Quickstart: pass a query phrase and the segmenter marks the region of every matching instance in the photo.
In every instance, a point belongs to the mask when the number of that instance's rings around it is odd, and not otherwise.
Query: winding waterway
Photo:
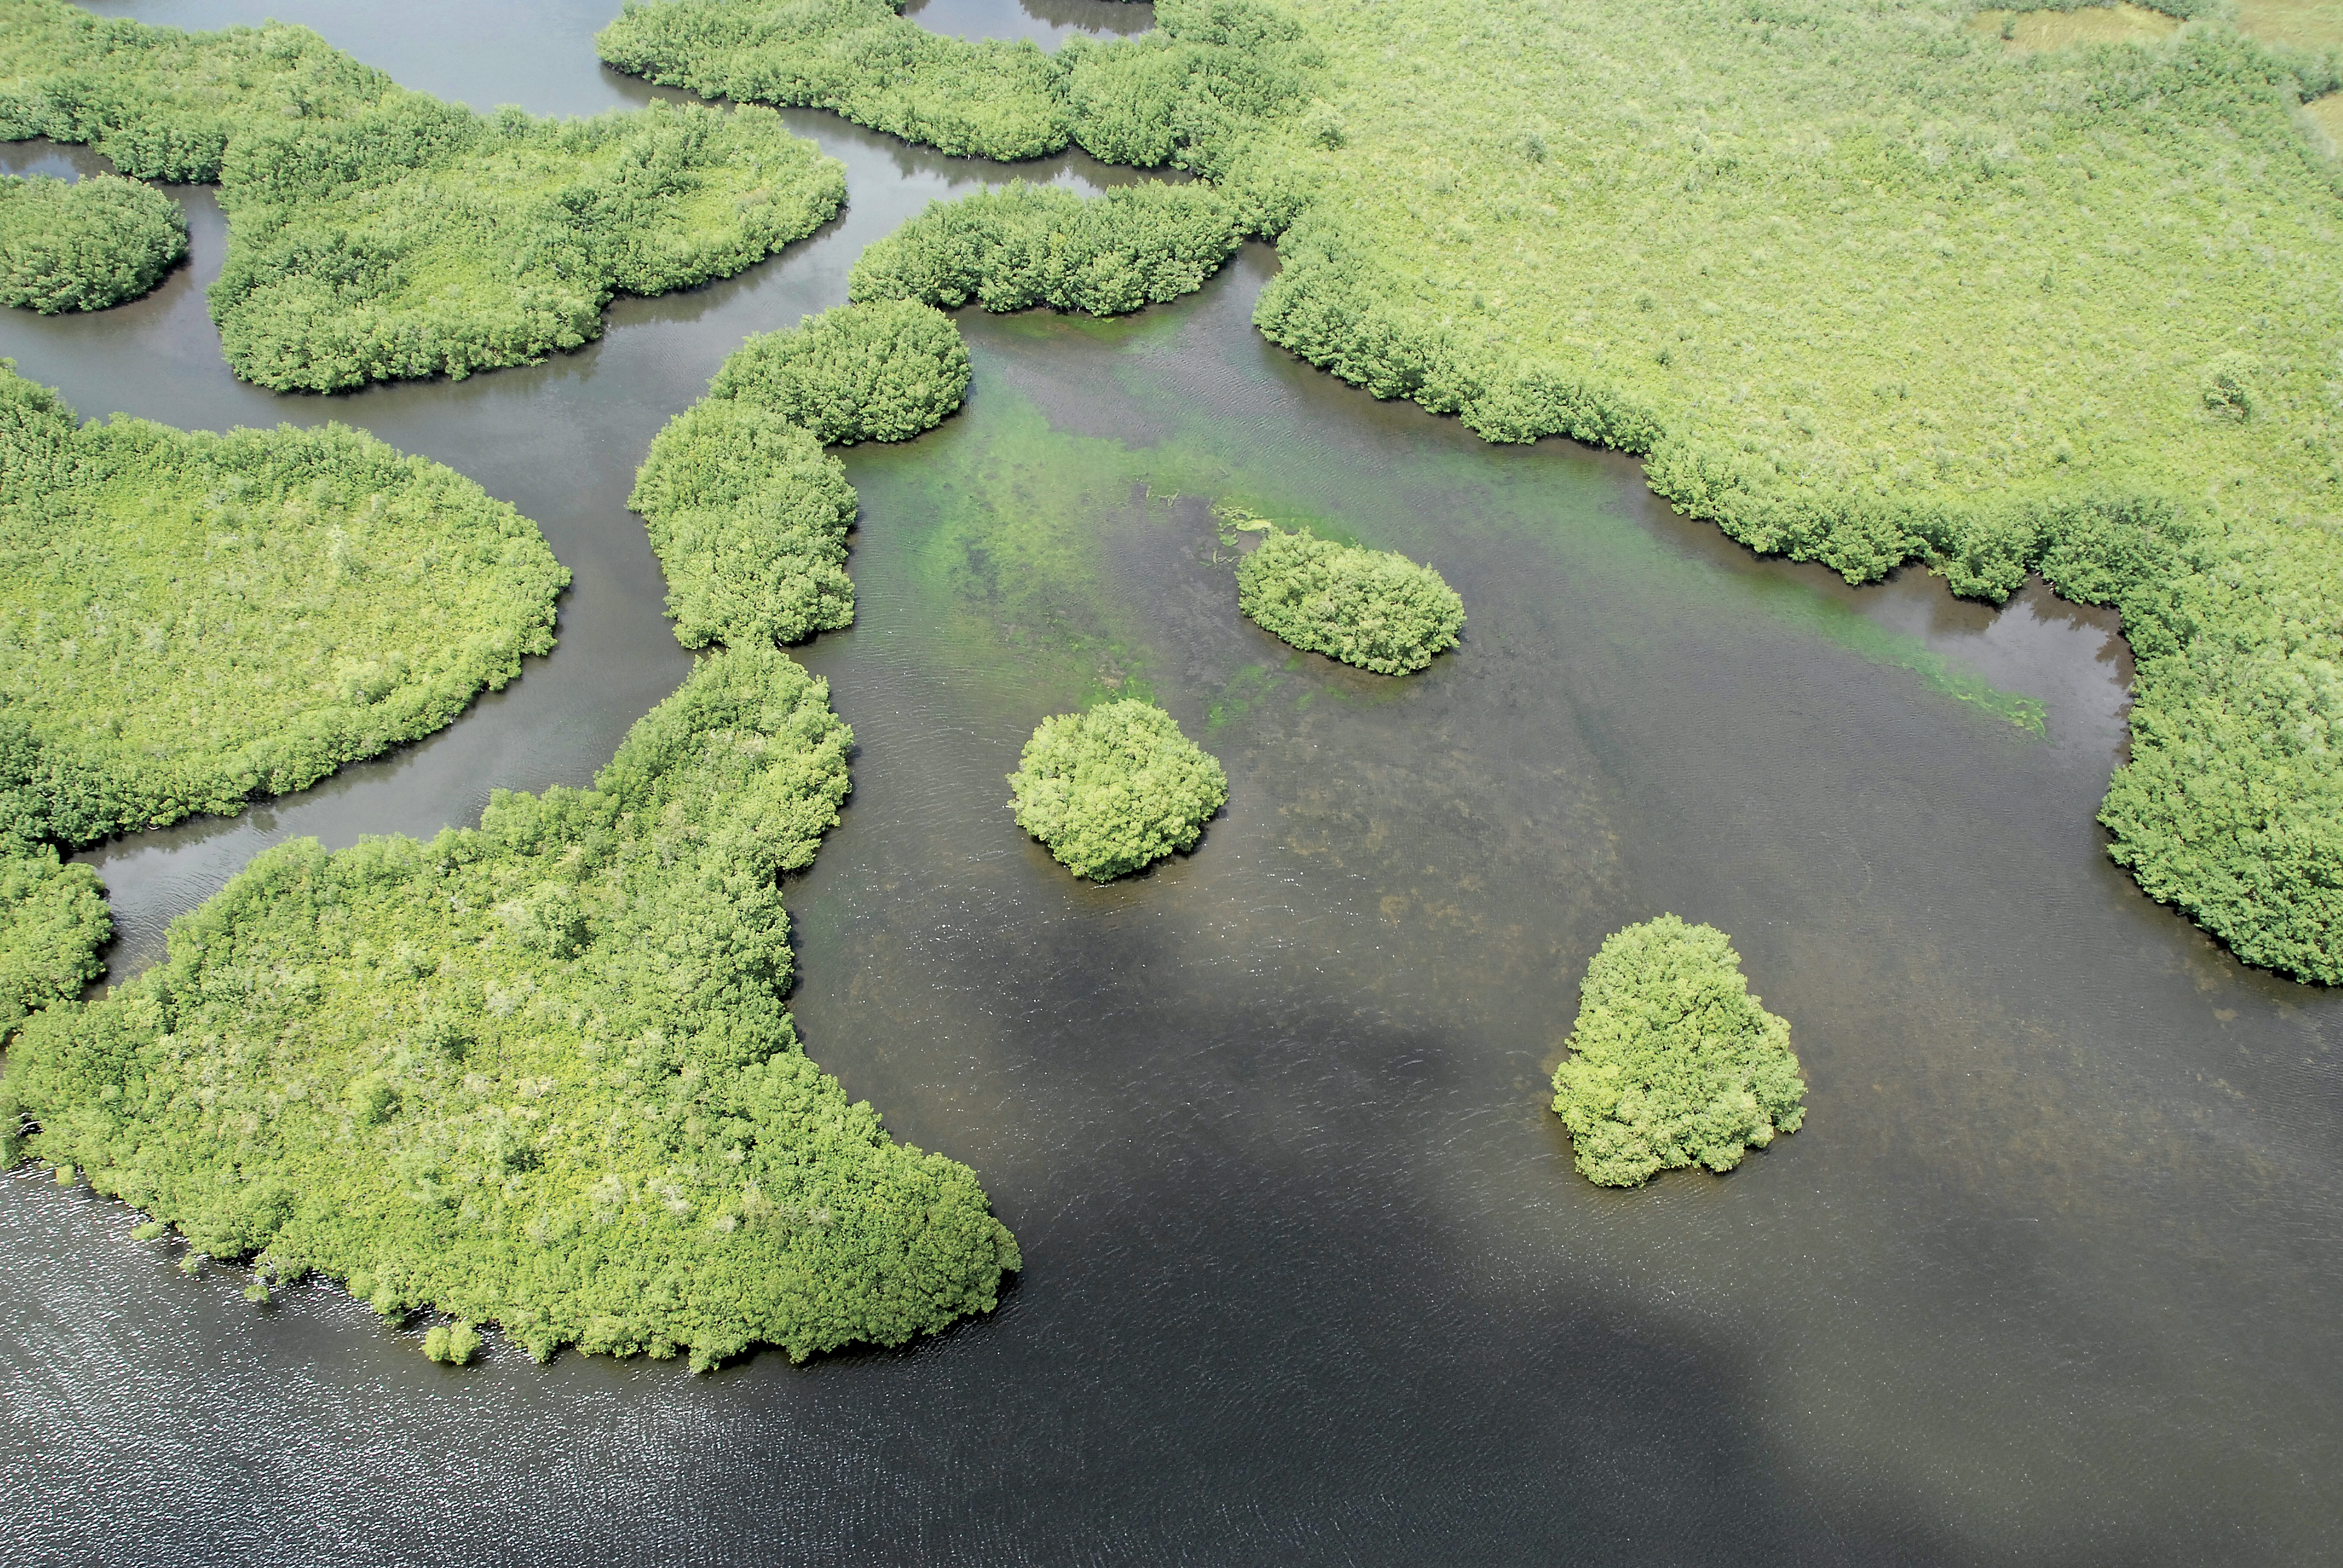
[[[973,1166],[1028,1263],[999,1312],[900,1352],[757,1358],[713,1376],[568,1353],[542,1369],[498,1341],[476,1369],[443,1370],[336,1289],[309,1284],[256,1309],[222,1270],[184,1279],[124,1209],[23,1173],[0,1181],[0,1542],[21,1563],[1411,1562],[2316,1563],[2336,1553],[2343,1401],[2336,1333],[2343,1000],[2245,970],[2109,865],[2092,814],[2120,750],[2127,661],[2111,620],[2030,591],[1996,613],[1914,575],[1866,590],[1745,552],[1652,500],[1633,462],[1554,441],[1512,450],[1342,387],[1263,344],[1247,317],[1274,256],[1252,248],[1196,297],[1123,322],[964,317],[978,378],[967,410],[908,447],[852,449],[859,623],[801,650],[858,734],[854,799],[809,873],[791,885],[808,1050],[904,1138]],[[426,831],[475,817],[490,789],[584,781],[686,668],[627,488],[646,445],[744,336],[839,302],[852,257],[932,197],[1020,171],[930,156],[809,112],[790,122],[849,164],[850,207],[822,235],[724,285],[616,307],[603,340],[537,367],[329,399],[278,397],[231,379],[201,304],[223,243],[210,193],[186,189],[196,256],[155,298],[85,319],[0,318],[0,351],[80,407],[202,427],[340,418],[459,468],[538,520],[575,576],[554,653],[436,739],[232,821],[199,821],[94,851],[121,922],[116,974],[153,960],[165,925],[282,837]],[[1811,1087],[1806,1127],[1724,1179],[1680,1172],[1626,1194],[1580,1181],[1544,1100],[1585,960],[1605,931],[1666,909],[1731,930],[1765,1005],[1791,1019]],[[1225,762],[1232,799],[1197,853],[1107,889],[1075,883],[1009,821],[1003,777],[1039,717],[1136,682]],[[1204,507],[1221,497],[1434,561],[1467,601],[1465,646],[1404,683],[1292,655],[1243,621]],[[591,57],[610,0],[379,6],[147,0],[97,8],[186,25],[301,20],[412,87],[547,113],[588,113],[649,95]],[[0,144],[0,167],[103,168],[78,150]],[[1129,176],[1069,156],[1037,172],[1086,188]]]

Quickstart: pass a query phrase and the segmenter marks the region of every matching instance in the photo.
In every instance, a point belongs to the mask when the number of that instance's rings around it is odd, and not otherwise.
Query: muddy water
[[[964,414],[909,447],[856,450],[858,626],[806,648],[860,743],[847,819],[793,891],[808,1048],[905,1138],[973,1165],[1029,1261],[1001,1312],[904,1352],[751,1362],[714,1377],[568,1355],[540,1370],[508,1348],[451,1373],[328,1287],[250,1308],[224,1271],[184,1280],[122,1210],[21,1174],[0,1188],[4,1536],[21,1561],[733,1562],[2322,1562],[2335,1550],[2338,1066],[2337,1000],[2240,968],[2110,867],[2091,815],[2119,750],[2127,660],[2109,621],[2030,592],[2000,612],[1953,602],[1924,578],[1855,591],[1816,571],[1761,561],[1652,501],[1633,463],[1556,443],[1493,451],[1450,423],[1367,400],[1267,348],[1246,323],[1271,257],[1249,251],[1197,298],[1122,323],[969,318],[977,387]],[[804,118],[849,165],[852,206],[836,229],[726,286],[618,307],[602,344],[538,368],[331,400],[280,400],[227,379],[196,295],[219,240],[199,192],[196,266],[154,300],[89,321],[0,320],[0,348],[78,403],[198,425],[341,417],[462,468],[538,518],[578,578],[555,653],[435,740],[252,817],[134,840],[96,855],[124,917],[119,967],[145,962],[161,926],[277,837],[427,829],[475,813],[488,788],[583,779],[682,671],[625,488],[646,441],[742,336],[835,301],[854,251],[950,182],[994,176]],[[1543,1100],[1586,957],[1607,930],[1666,909],[1731,930],[1766,1005],[1790,1018],[1811,1086],[1807,1127],[1725,1179],[1677,1173],[1631,1194],[1585,1185]],[[1107,690],[1151,691],[1228,766],[1232,795],[1198,853],[1105,890],[1073,883],[1009,822],[1002,778],[1036,719]],[[1231,565],[1203,511],[1217,498],[1435,561],[1471,610],[1464,647],[1404,683],[1292,655],[1233,615]],[[588,35],[482,5],[344,42],[417,86],[531,36],[508,95],[550,112],[625,100],[623,81],[545,65]]]

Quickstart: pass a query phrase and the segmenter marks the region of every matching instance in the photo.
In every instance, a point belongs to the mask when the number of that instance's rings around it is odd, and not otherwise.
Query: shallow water
[[[226,1270],[186,1281],[122,1209],[22,1173],[0,1187],[0,1358],[8,1369],[0,1530],[25,1562],[955,1561],[2322,1562],[2335,1551],[2337,1441],[2338,1000],[2241,968],[2110,866],[2091,815],[2119,752],[2127,660],[2109,618],[2030,592],[1994,612],[1916,576],[1866,590],[1749,554],[1654,501],[1632,462],[1558,443],[1492,450],[1450,422],[1369,400],[1267,347],[1246,321],[1272,257],[1251,249],[1198,297],[1124,323],[967,317],[978,381],[967,411],[910,447],[853,449],[859,624],[802,650],[858,734],[854,800],[809,874],[793,885],[808,1049],[905,1138],[971,1164],[1028,1259],[1001,1311],[906,1352],[753,1361],[713,1377],[568,1354],[540,1370],[501,1342],[471,1372],[440,1370],[335,1289],[307,1286],[253,1309]],[[0,349],[80,405],[205,426],[340,417],[459,467],[538,518],[577,578],[555,653],[434,740],[246,818],[143,837],[94,854],[124,922],[118,971],[151,960],[163,925],[278,837],[428,829],[475,815],[488,788],[583,780],[684,669],[626,490],[645,444],[742,337],[837,301],[852,256],[951,181],[1001,176],[805,115],[795,122],[850,163],[850,208],[833,229],[728,285],[616,308],[603,342],[536,368],[330,399],[278,399],[227,377],[197,291],[219,263],[216,208],[191,192],[196,256],[155,299],[83,321],[0,320]],[[1723,1179],[1679,1172],[1631,1194],[1584,1183],[1544,1100],[1585,960],[1606,930],[1666,909],[1731,930],[1766,1005],[1791,1019],[1811,1087],[1807,1127]],[[1109,889],[1076,884],[1013,828],[1002,779],[1038,718],[1135,682],[1225,762],[1232,794],[1197,853]],[[1220,497],[1435,562],[1468,603],[1465,646],[1403,683],[1293,655],[1242,620],[1204,505]],[[499,50],[528,107],[583,112],[634,91],[578,54],[603,11],[447,6],[420,19],[272,4],[417,86],[491,102]],[[181,1],[141,12],[212,25],[228,10]]]

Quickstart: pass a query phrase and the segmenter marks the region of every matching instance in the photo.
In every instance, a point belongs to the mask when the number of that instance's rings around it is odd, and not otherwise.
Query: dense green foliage
[[[824,444],[852,444],[862,440],[903,441],[933,427],[960,407],[970,377],[970,358],[957,327],[938,310],[903,299],[847,306],[804,318],[797,329],[753,336],[728,358],[710,385],[709,397],[756,403],[805,428]]]
[[[74,996],[104,971],[97,954],[112,935],[112,920],[95,873],[86,866],[63,864],[55,846],[12,834],[0,843],[0,1040],[11,1034],[30,1011]]]
[[[794,329],[753,337],[721,366],[708,396],[669,422],[655,437],[628,504],[642,514],[669,587],[669,611],[685,647],[790,643],[853,621],[853,588],[843,566],[857,502],[840,463],[823,444],[910,439],[957,409],[970,377],[967,350],[950,319],[922,305],[888,302],[844,307],[805,319]]]
[[[20,776],[46,778],[50,816],[41,836],[71,845],[204,811],[233,813],[251,796],[301,789],[342,765],[442,728],[482,689],[498,689],[552,644],[556,597],[569,579],[532,523],[457,473],[343,427],[206,434],[125,418],[83,426],[55,394],[0,367],[0,709],[38,753],[15,764]]]
[[[1403,675],[1423,668],[1439,653],[1456,646],[1464,618],[1462,600],[1436,571],[1393,552],[1368,549],[1315,538],[1308,532],[1271,529],[1238,566],[1239,608],[1245,616],[1287,643],[1382,674]]]
[[[1226,173],[1252,126],[1306,103],[1319,60],[1291,15],[1256,0],[1158,0],[1156,31],[1104,44],[1080,38],[1046,55],[1030,42],[971,41],[932,34],[899,16],[900,0],[631,0],[596,40],[601,57],[617,67],[717,98],[830,109],[858,123],[950,153],[1018,161],[1058,152],[1072,140],[1105,161],[1152,167],[1168,164],[1217,176]]]
[[[1565,1058],[1555,1073],[1554,1107],[1572,1133],[1576,1169],[1592,1181],[1609,1186],[1635,1186],[1661,1171],[1699,1163],[1718,1173],[1736,1167],[1748,1147],[1765,1148],[1777,1132],[1795,1133],[1802,1123],[1805,1089],[1785,1022],[1749,995],[1738,958],[1723,931],[1667,914],[1606,937],[1581,984],[1582,1001]]]
[[[1234,252],[1244,232],[1237,208],[1213,187],[1201,184],[1125,186],[1089,199],[1063,188],[1019,182],[950,201],[934,201],[926,212],[866,249],[850,274],[850,296],[857,300],[903,298],[954,308],[973,300],[990,312],[1014,312],[1041,305],[1104,316],[1126,313],[1194,291]]]
[[[28,1151],[180,1227],[192,1248],[283,1278],[322,1270],[390,1316],[433,1308],[466,1324],[429,1348],[458,1360],[472,1323],[496,1322],[539,1359],[566,1342],[612,1353],[687,1352],[699,1368],[769,1342],[798,1358],[857,1341],[895,1344],[991,1306],[1019,1252],[965,1167],[895,1141],[803,1055],[783,1000],[793,970],[778,877],[809,863],[848,791],[849,730],[830,712],[826,686],[772,648],[740,648],[703,660],[679,691],[636,725],[592,789],[497,795],[477,829],[368,840],[333,855],[303,839],[268,850],[210,902],[174,924],[169,960],[96,1004],[61,1003],[31,1020],[11,1051],[0,1125],[36,1122]]]
[[[94,18],[61,0],[0,0],[0,137],[49,136],[96,146],[126,172],[152,178],[219,181],[231,247],[210,304],[236,374],[277,390],[334,390],[383,378],[452,375],[528,362],[599,335],[602,310],[616,292],[659,293],[735,273],[829,220],[844,198],[842,169],[761,109],[729,115],[694,105],[554,123],[508,108],[491,117],[401,89],[297,26],[196,34]]]
[[[187,250],[187,227],[177,204],[148,186],[112,176],[96,176],[72,183],[44,176],[23,177],[0,176],[0,304],[47,313],[103,308],[148,294]]]
[[[1141,869],[1172,852],[1192,849],[1201,839],[1202,826],[1227,801],[1227,779],[1219,762],[1187,739],[1171,716],[1151,703],[1127,699],[1100,704],[1084,713],[1058,715],[1042,720],[1022,751],[1020,770],[1009,776],[1015,820],[1078,875],[1103,882]]]

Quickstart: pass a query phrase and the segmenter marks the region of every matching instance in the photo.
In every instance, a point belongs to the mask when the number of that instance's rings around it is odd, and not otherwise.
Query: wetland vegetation
[[[1150,701],[1126,698],[1101,703],[1083,712],[1044,719],[1022,751],[1019,770],[1009,776],[1015,820],[1078,876],[1103,882],[1134,872],[1172,853],[1194,849],[1205,824],[1227,800],[1227,778],[1219,762],[1185,738],[1172,717]]]
[[[0,176],[0,304],[47,314],[101,309],[148,294],[187,250],[187,226],[176,202],[148,186],[113,176],[96,176],[71,183],[45,176],[25,177]]]
[[[1570,1131],[1579,1173],[1604,1186],[1635,1186],[1663,1171],[1698,1164],[1719,1173],[1735,1168],[1749,1148],[1765,1148],[1777,1133],[1795,1133],[1803,1122],[1805,1086],[1789,1043],[1789,1024],[1749,995],[1738,957],[1724,932],[1666,914],[1611,934],[1589,964],[1566,1057],[1555,1071],[1554,1109]]]
[[[228,362],[239,376],[277,390],[332,391],[382,379],[452,375],[526,363],[599,336],[602,310],[617,293],[658,294],[734,274],[826,223],[844,198],[842,170],[762,109],[738,113],[661,105],[578,121],[544,121],[510,108],[488,116],[398,87],[303,28],[279,25],[198,34],[94,17],[62,0],[0,0],[0,138],[48,137],[93,145],[128,175],[178,181],[216,181],[230,226],[229,256],[210,299]]]
[[[910,440],[959,407],[970,373],[958,327],[939,311],[911,301],[880,301],[844,306],[805,319],[794,329],[754,336],[721,366],[706,397],[672,420],[655,437],[628,504],[643,516],[669,586],[669,612],[684,646],[789,643],[852,623],[854,598],[844,563],[857,501],[841,465],[824,444]]]
[[[1405,675],[1426,667],[1436,655],[1456,646],[1464,618],[1462,599],[1432,568],[1413,563],[1396,552],[1373,550],[1316,538],[1305,528],[1291,531],[1272,528],[1238,566],[1239,608],[1246,617],[1288,644],[1385,675]]]
[[[20,1116],[37,1125],[24,1149],[179,1228],[196,1252],[254,1262],[260,1282],[322,1271],[394,1320],[427,1308],[469,1324],[495,1322],[540,1361],[566,1343],[608,1353],[687,1354],[697,1370],[770,1342],[798,1359],[851,1342],[895,1344],[991,1306],[1020,1254],[966,1167],[896,1141],[804,1056],[784,1000],[794,970],[778,879],[809,863],[848,791],[849,730],[830,711],[827,688],[777,649],[747,647],[703,658],[678,693],[639,721],[590,789],[496,795],[478,829],[367,840],[337,854],[298,839],[263,853],[218,896],[173,926],[169,960],[91,1005],[65,1001],[37,1015],[12,1046],[0,1111],[13,1163]],[[461,1361],[453,1329],[432,1349]]]

